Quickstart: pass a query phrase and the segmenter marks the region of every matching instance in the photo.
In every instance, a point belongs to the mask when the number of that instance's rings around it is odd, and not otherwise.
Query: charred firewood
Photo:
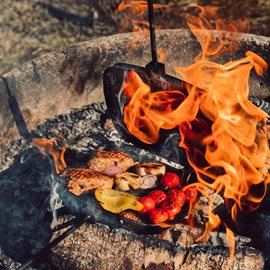
[[[227,248],[221,246],[199,245],[194,245],[188,248],[183,247],[182,245],[173,243],[153,237],[140,235],[121,229],[111,230],[102,225],[93,225],[85,224],[71,236],[59,244],[50,254],[50,260],[58,267],[64,269],[156,269],[196,269],[200,270],[207,269],[225,269],[228,264],[228,260],[229,253]],[[232,267],[233,270],[240,269],[258,270],[263,268],[264,263],[262,255],[258,250],[245,246],[237,248]]]
[[[196,244],[196,239],[198,239],[203,233],[203,228],[195,227],[184,224],[178,224],[161,234],[159,237],[161,239],[167,240],[171,242],[180,244],[184,247],[188,248],[193,245]],[[222,232],[215,231],[210,233],[210,237],[207,243],[206,244],[211,246],[214,247],[220,246],[227,247],[226,234]],[[235,236],[236,245],[239,247],[242,247],[249,244],[251,241],[251,239],[246,237],[240,236]]]

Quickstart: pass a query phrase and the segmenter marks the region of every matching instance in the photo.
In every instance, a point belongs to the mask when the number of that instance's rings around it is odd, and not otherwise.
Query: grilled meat
[[[116,150],[107,151],[103,150],[98,150],[95,155],[89,162],[89,168],[100,172],[104,170],[106,167],[113,166],[117,166],[121,167],[124,171],[129,167],[134,165],[135,163],[134,159],[127,154],[123,152]]]
[[[118,188],[123,191],[128,191],[130,188],[131,186],[133,189],[137,189],[140,188],[141,184],[140,179],[141,177],[137,174],[132,173],[128,172],[123,172],[125,173],[120,173],[115,175],[115,183]]]
[[[143,163],[135,166],[135,169],[137,173],[141,176],[149,175],[161,175],[165,174],[166,169],[165,165],[158,163]]]
[[[91,190],[93,190],[99,188],[112,188],[112,187],[114,183],[113,178],[91,169],[79,168],[75,168],[77,169],[69,169],[65,170],[62,174],[67,180],[68,182],[67,186],[69,190],[69,191],[78,196]]]

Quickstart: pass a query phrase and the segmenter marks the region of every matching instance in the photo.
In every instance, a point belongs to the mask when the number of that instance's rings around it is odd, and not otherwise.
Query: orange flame
[[[129,10],[130,14],[137,15],[144,15],[144,14],[148,9],[148,3],[147,1],[137,0],[126,0],[124,1],[123,1],[118,5],[117,12],[121,12],[126,9]],[[168,8],[166,7],[170,6],[168,5],[154,4],[153,6],[155,10]]]
[[[222,65],[210,62],[208,58],[236,48],[238,35],[236,31],[243,31],[248,29],[248,23],[242,19],[238,25],[234,22],[227,24],[221,20],[217,20],[217,29],[231,31],[230,36],[234,41],[232,46],[224,38],[228,33],[220,32],[212,33],[206,30],[213,28],[205,16],[215,14],[212,8],[211,12],[196,6],[202,12],[197,16],[187,15],[188,24],[200,43],[202,51],[195,59],[196,63],[186,68],[177,66],[176,70],[184,81],[191,83],[185,85],[188,93],[187,98],[179,90],[161,91],[152,91],[133,70],[128,75],[123,86],[131,98],[124,110],[124,121],[129,131],[143,142],[150,144],[158,142],[160,129],[171,129],[178,126],[181,137],[180,146],[185,149],[190,164],[195,170],[198,181],[197,189],[207,196],[205,192],[207,187],[218,193],[222,193],[230,209],[232,218],[235,222],[238,210],[254,210],[260,203],[264,197],[270,178],[266,166],[266,159],[268,151],[266,121],[268,116],[248,100],[248,81],[250,72],[253,68],[258,75],[262,76],[266,71],[268,65],[261,57],[252,52],[247,52],[244,58],[237,61],[231,61]],[[199,240],[206,240],[211,230],[216,229],[222,221],[213,212],[211,203],[205,232]],[[230,241],[231,256],[233,256],[235,246],[232,242],[233,234],[228,227],[227,236]]]
[[[233,231],[228,228],[228,226],[226,226],[226,239],[230,253],[230,258],[229,262],[231,262],[232,262],[235,251],[235,242],[234,235]],[[230,263],[229,264],[227,268],[228,269],[230,269]]]
[[[186,13],[183,15],[187,21],[188,26],[196,37],[200,44],[202,48],[201,53],[195,58],[195,62],[205,59],[210,56],[217,56],[222,53],[227,52],[233,52],[237,48],[239,37],[239,32],[248,32],[249,28],[249,21],[245,18],[240,19],[236,21],[226,21],[218,18],[218,12],[220,8],[211,6],[201,7],[194,4],[189,6],[199,14],[193,15]],[[206,32],[210,30],[217,30],[216,35],[214,36]],[[209,22],[214,20],[216,25],[214,25]]]
[[[133,33],[131,40],[127,45],[128,50],[130,51],[138,47],[143,43],[149,38],[149,23],[147,18],[148,2],[139,0],[123,0],[118,6],[116,13],[121,14],[120,19],[118,23],[118,32],[125,32],[128,30],[132,29]],[[171,6],[169,5],[153,4],[154,10],[164,10]],[[164,48],[162,51],[158,51],[162,60],[166,56]],[[156,26],[156,30],[160,28]]]
[[[121,15],[118,27],[119,28],[119,32],[124,32],[128,29],[130,28],[130,23],[133,27],[133,31],[136,32],[141,32],[144,30],[149,36],[148,31],[148,20],[146,19],[146,15],[148,8],[148,3],[147,1],[135,0],[125,0],[120,3],[116,11],[116,13],[121,14]],[[170,5],[167,5],[153,4],[154,10],[158,10],[165,9]]]
[[[63,149],[59,149],[58,146],[59,140],[55,138],[49,139],[44,139],[34,138],[32,141],[33,145],[35,145],[41,152],[52,155],[54,162],[56,173],[58,174],[66,168],[67,168],[67,165],[64,158],[64,154],[66,149],[66,146],[63,147]]]
[[[157,48],[158,57],[158,61],[162,63],[164,63],[167,57],[168,51],[168,49],[166,48]]]

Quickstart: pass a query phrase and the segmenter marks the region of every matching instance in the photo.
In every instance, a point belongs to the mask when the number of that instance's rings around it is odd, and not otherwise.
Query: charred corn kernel
[[[139,198],[137,197],[124,192],[117,191],[112,189],[96,189],[95,194],[96,199],[100,202],[101,206],[106,210],[113,213],[120,213],[125,210],[130,209],[134,210],[139,211],[143,208],[143,206],[138,200]]]

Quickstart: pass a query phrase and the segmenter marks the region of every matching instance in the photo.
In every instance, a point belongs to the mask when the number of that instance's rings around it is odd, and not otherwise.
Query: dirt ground
[[[52,51],[71,44],[103,36],[114,34],[120,31],[130,31],[131,29],[127,27],[123,29],[120,25],[122,19],[120,14],[115,12],[120,0],[10,0],[0,0],[0,75],[23,63],[47,52]],[[256,34],[270,36],[270,4],[270,0],[171,0],[158,0],[163,3],[167,2],[176,4],[174,8],[163,12],[158,17],[158,24],[163,28],[186,28],[185,20],[180,15],[182,11],[186,9],[188,4],[195,2],[201,5],[216,5],[224,8],[223,16],[232,17],[246,16],[250,18],[251,26],[250,32]]]

